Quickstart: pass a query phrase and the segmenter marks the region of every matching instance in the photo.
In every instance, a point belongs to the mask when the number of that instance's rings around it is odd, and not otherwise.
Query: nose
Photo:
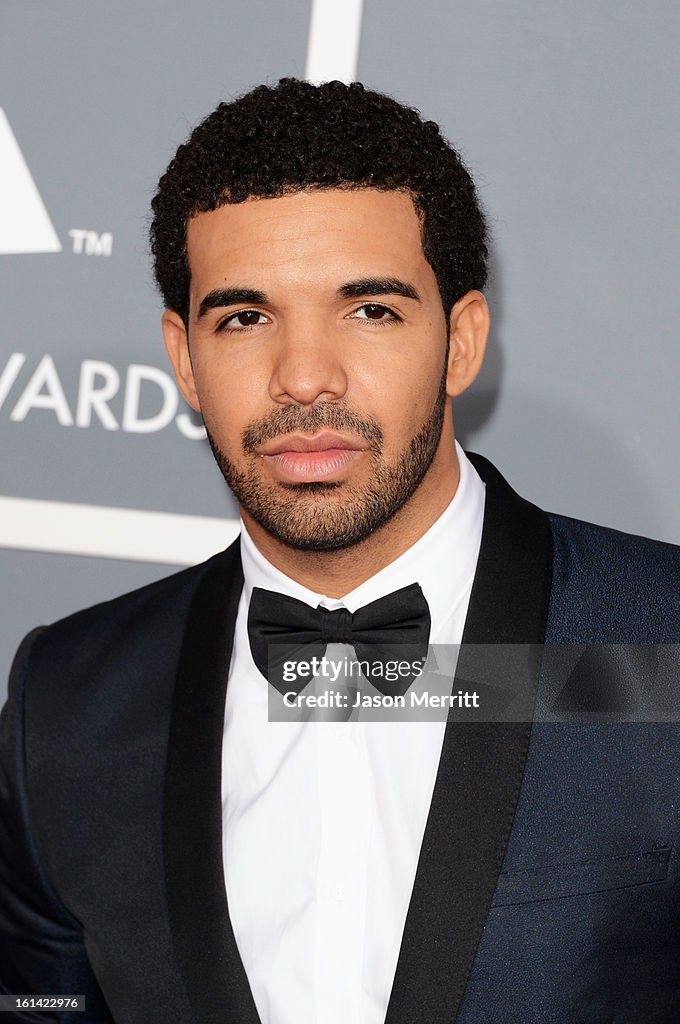
[[[341,359],[340,339],[334,338],[332,329],[328,323],[323,323],[315,318],[313,323],[291,323],[278,336],[276,354],[269,384],[269,392],[272,400],[281,404],[291,404],[310,405],[317,401],[329,401],[341,398],[346,394],[348,381]]]

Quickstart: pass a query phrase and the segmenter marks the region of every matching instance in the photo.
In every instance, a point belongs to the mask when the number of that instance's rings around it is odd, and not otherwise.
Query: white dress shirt
[[[262,556],[242,524],[241,543],[244,583],[238,611],[227,692],[222,762],[223,855],[226,888],[233,930],[262,1024],[383,1024],[393,980],[444,735],[445,721],[268,722],[267,682],[253,663],[247,632],[248,607],[253,586],[279,591],[315,607],[355,609],[412,583],[419,582],[431,611],[430,644],[460,644],[480,546],[485,487],[459,445],[460,481],[454,498],[431,528],[405,553],[338,601],[313,592],[283,574]]]

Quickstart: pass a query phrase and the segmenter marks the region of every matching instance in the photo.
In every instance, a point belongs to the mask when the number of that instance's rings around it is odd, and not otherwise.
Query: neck
[[[416,543],[438,519],[455,495],[460,477],[460,469],[454,445],[444,458],[436,457],[421,484],[409,500],[390,520],[359,543],[346,549],[324,552],[304,551],[285,544],[275,538],[241,508],[241,513],[244,524],[251,538],[264,557],[283,573],[310,590],[338,599],[350,592],[396,559]]]

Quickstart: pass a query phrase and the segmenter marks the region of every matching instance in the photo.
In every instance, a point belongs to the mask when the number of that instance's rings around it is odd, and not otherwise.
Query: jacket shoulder
[[[50,690],[60,692],[62,700],[73,687],[79,689],[78,700],[90,689],[101,690],[108,680],[126,679],[126,685],[144,679],[147,687],[153,678],[162,678],[176,663],[191,602],[201,582],[214,565],[231,553],[238,541],[231,548],[198,565],[185,569],[125,594],[78,611],[29,635],[24,645],[23,665],[26,676],[42,689],[37,680],[44,680]]]
[[[680,546],[549,513],[554,545],[553,570],[553,590],[550,622],[552,638],[556,642],[680,643]]]
[[[169,992],[163,938],[163,876],[154,867],[162,862],[162,817],[165,764],[174,690],[185,625],[195,593],[213,566],[229,580],[238,563],[236,546],[204,563],[72,615],[28,635],[17,654],[10,679],[9,698],[0,715],[0,942],[9,937],[10,960],[0,968],[0,991],[21,991],[22,979],[29,979],[28,991],[61,992],[76,990],[86,995],[89,1020],[98,1024],[113,1024],[102,991],[111,978],[97,933],[104,921],[109,958],[129,945],[121,910],[128,893],[145,920],[154,921],[154,939],[160,942],[159,967]],[[91,947],[83,937],[96,935]],[[123,920],[120,929],[110,923]]]

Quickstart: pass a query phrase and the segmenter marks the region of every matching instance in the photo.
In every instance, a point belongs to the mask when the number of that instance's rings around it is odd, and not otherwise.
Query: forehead
[[[338,278],[353,277],[358,273],[403,274],[411,278],[432,273],[423,255],[419,219],[411,197],[407,193],[366,188],[347,190],[337,188],[296,193],[277,198],[254,198],[239,204],[225,205],[214,211],[199,214],[190,220],[187,232],[188,255],[193,289],[219,283],[238,276],[242,285],[271,274],[284,283],[302,275],[306,281],[328,279],[336,284]]]

